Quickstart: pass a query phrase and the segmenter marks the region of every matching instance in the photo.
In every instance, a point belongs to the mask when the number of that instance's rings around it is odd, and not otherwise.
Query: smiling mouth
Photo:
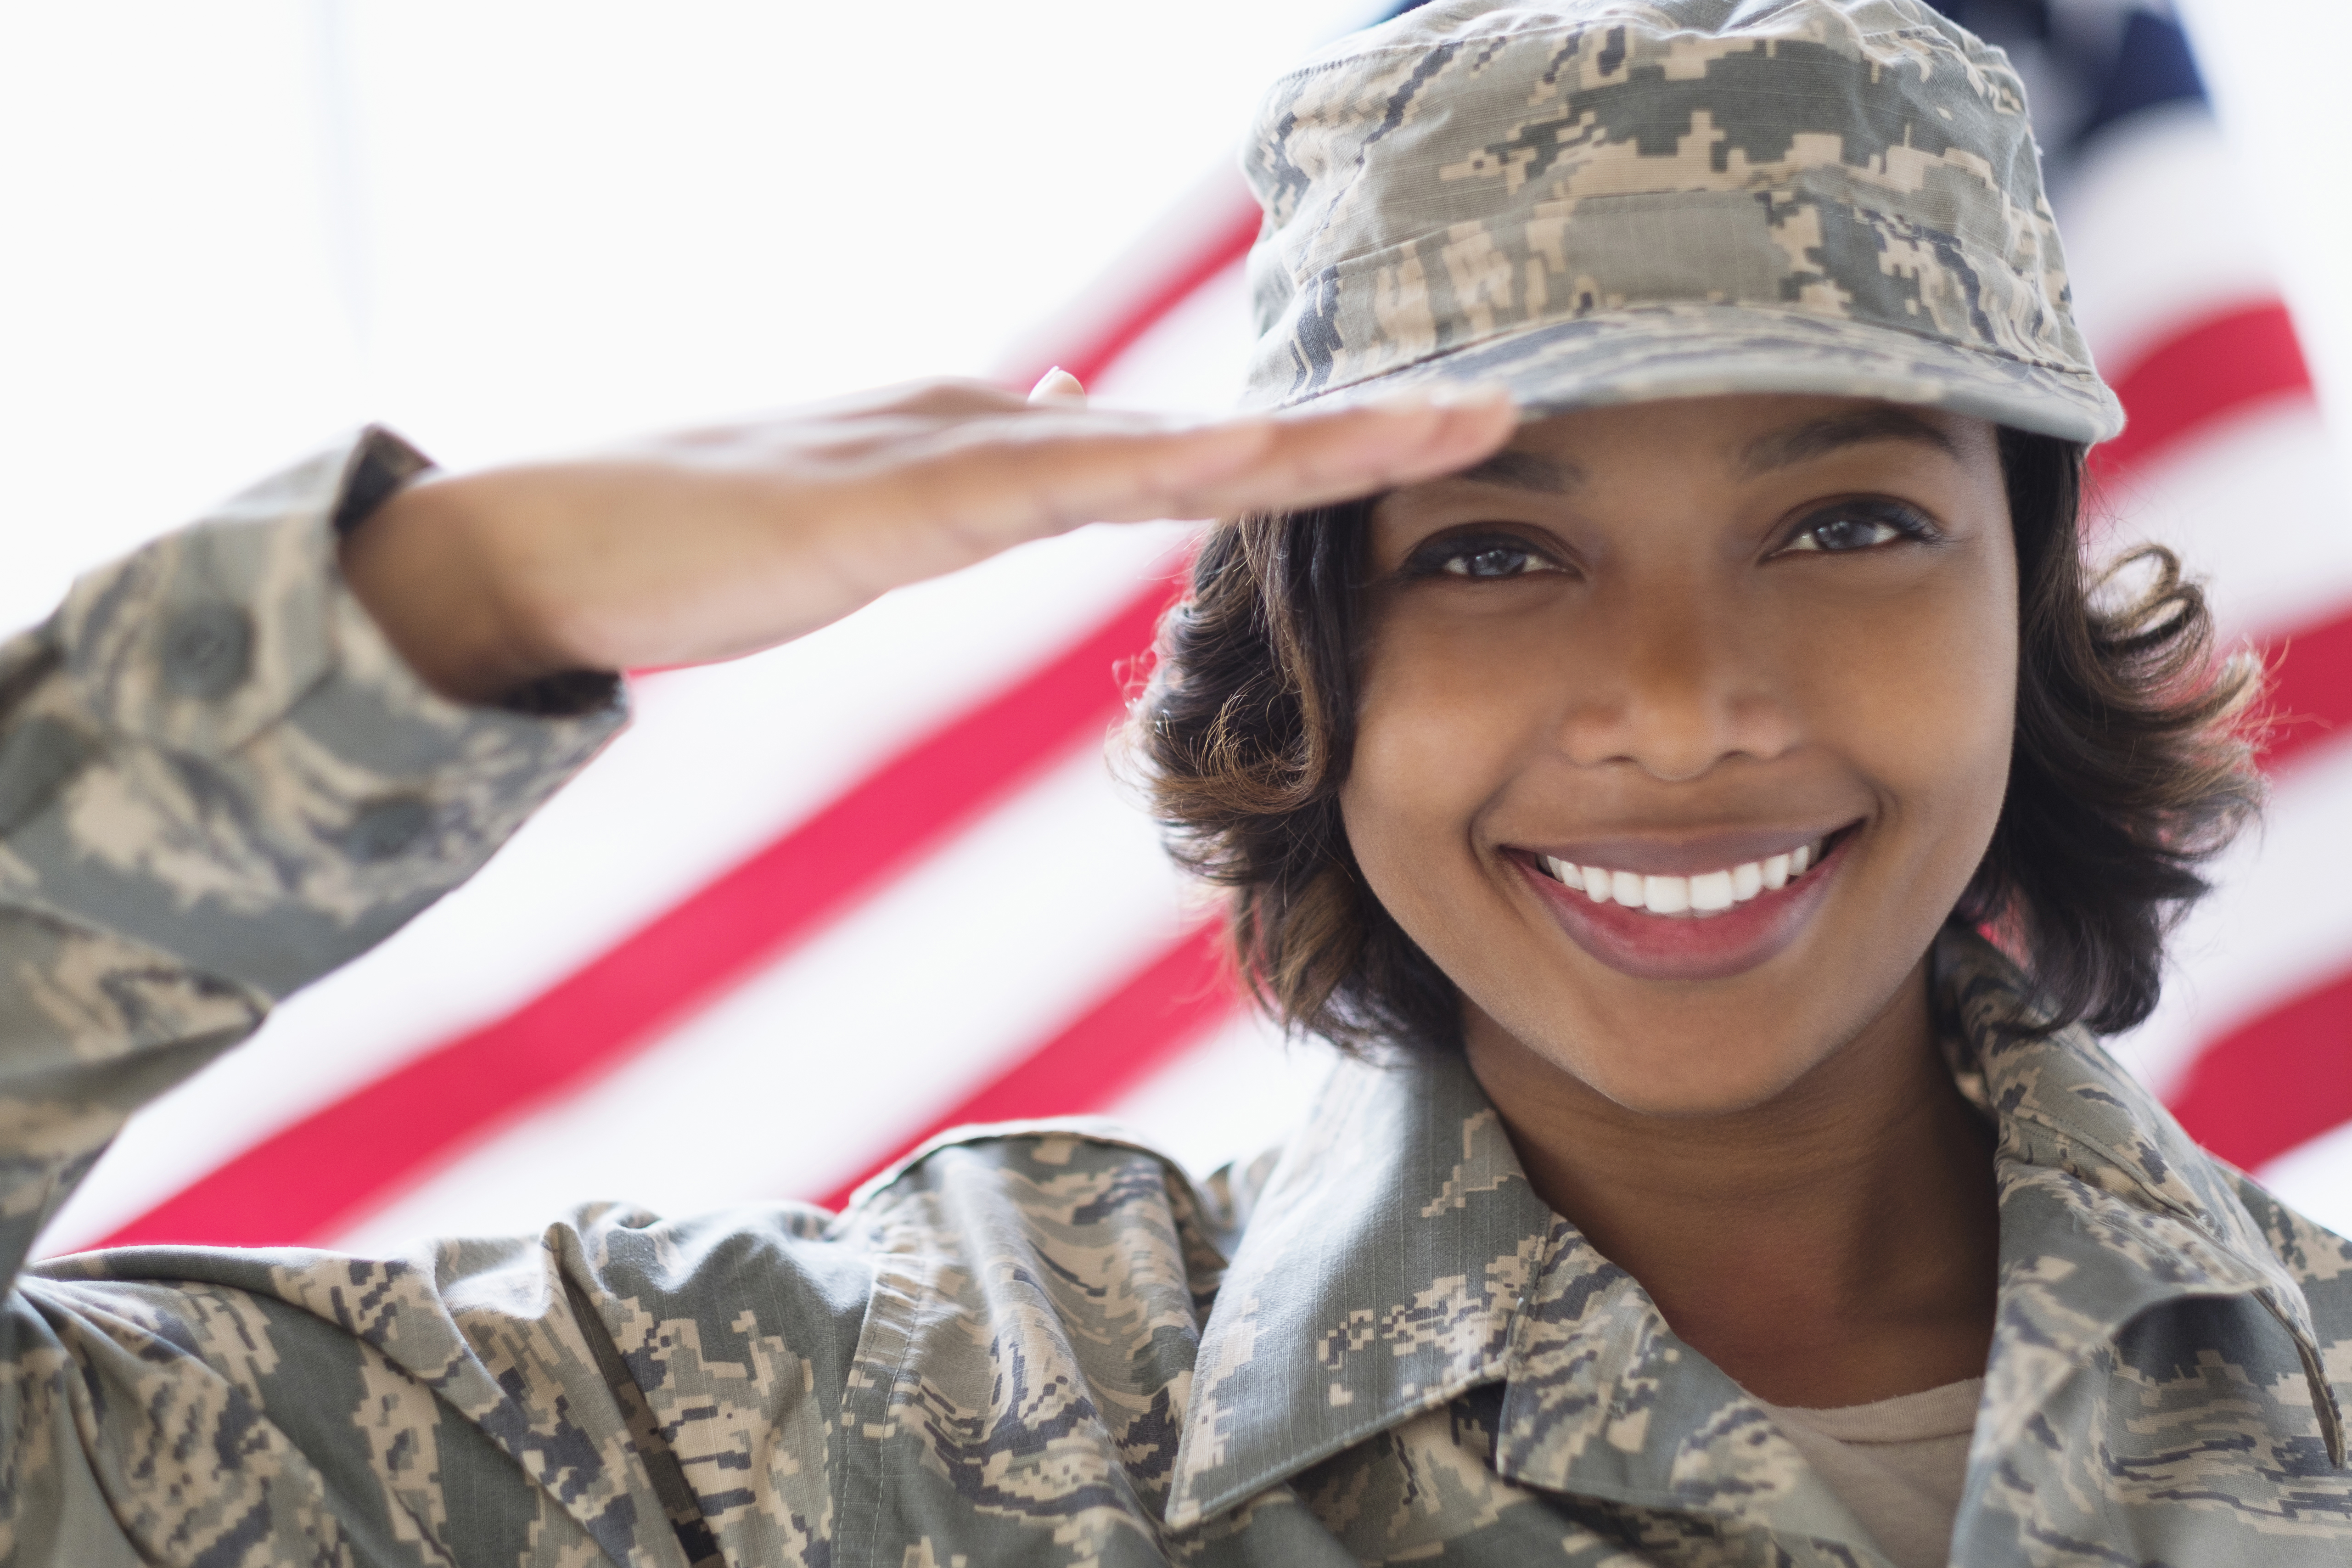
[[[1703,919],[1725,913],[1769,892],[1778,892],[1802,879],[1811,868],[1818,866],[1841,835],[1832,834],[1790,852],[1691,876],[1651,875],[1598,866],[1580,866],[1545,855],[1533,858],[1538,868],[1552,879],[1584,895],[1595,904],[1612,904],[1667,919]]]
[[[1636,979],[1685,982],[1728,978],[1760,965],[1798,940],[1822,908],[1865,825],[1857,821],[1785,851],[1693,874],[1656,874],[1575,861],[1518,848],[1509,855],[1564,934],[1594,959]],[[1772,837],[1726,845],[1719,854],[1772,847]],[[1609,857],[1608,847],[1597,842],[1586,850],[1597,860]]]

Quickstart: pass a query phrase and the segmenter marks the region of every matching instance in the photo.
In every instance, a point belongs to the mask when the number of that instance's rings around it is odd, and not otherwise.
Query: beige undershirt
[[[1945,1568],[1965,1478],[1968,1451],[1984,1382],[1978,1378],[1868,1405],[1824,1410],[1792,1409],[1766,1405],[1765,1408],[1898,1568]]]

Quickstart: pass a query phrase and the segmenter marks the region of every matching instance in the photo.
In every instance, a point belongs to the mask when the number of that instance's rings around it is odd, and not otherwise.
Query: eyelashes
[[[1539,573],[1557,573],[1565,569],[1549,552],[1524,538],[1507,533],[1449,534],[1423,543],[1408,556],[1401,574],[1410,579],[1442,577],[1477,581],[1503,581]]]
[[[1934,542],[1942,541],[1944,534],[1923,512],[1905,503],[1884,498],[1864,498],[1836,502],[1808,514],[1769,557],[1795,553],[1851,553],[1881,548],[1906,541]]]
[[[1921,510],[1890,497],[1864,497],[1842,500],[1813,508],[1782,533],[1781,542],[1765,553],[1766,560],[1793,555],[1864,553],[1906,542],[1937,543],[1947,538],[1941,528]],[[1497,582],[1574,570],[1553,549],[1518,533],[1488,529],[1449,532],[1423,542],[1410,553],[1399,572],[1401,578]]]

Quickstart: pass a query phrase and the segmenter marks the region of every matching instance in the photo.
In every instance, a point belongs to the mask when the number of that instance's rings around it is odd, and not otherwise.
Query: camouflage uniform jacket
[[[334,580],[327,518],[402,450],[379,439],[320,459],[79,586],[56,617],[0,657],[0,1057],[8,1143],[0,1210],[16,1272],[0,1380],[0,1553],[12,1563],[297,1565],[1241,1563],[1872,1564],[1885,1560],[1756,1402],[1675,1336],[1641,1289],[1530,1192],[1491,1108],[1459,1065],[1344,1068],[1296,1140],[1248,1170],[1193,1185],[1166,1159],[1105,1129],[1070,1125],[970,1131],[928,1149],[841,1215],[780,1203],[677,1222],[616,1205],[588,1205],[531,1237],[424,1243],[396,1257],[150,1247],[21,1266],[43,1221],[136,1106],[254,1030],[272,999],[362,950],[463,877],[618,725],[614,706],[553,719],[442,703],[409,678]],[[2352,1559],[2352,1497],[2338,1413],[2352,1368],[2352,1251],[2209,1159],[2087,1039],[2017,1040],[2015,976],[1973,939],[1951,939],[1937,965],[1960,1083],[1998,1125],[2002,1237],[1999,1321],[1953,1555],[1958,1563],[2341,1563]]]

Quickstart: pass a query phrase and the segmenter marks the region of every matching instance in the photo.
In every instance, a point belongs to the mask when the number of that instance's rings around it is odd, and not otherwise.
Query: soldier
[[[92,578],[0,658],[0,1032],[9,1127],[0,1552],[26,1563],[2337,1563],[2352,1547],[2342,1409],[2352,1371],[2352,1250],[2200,1151],[2096,1043],[2154,1005],[2165,924],[2257,799],[2240,721],[2253,677],[2213,658],[2202,598],[2160,554],[2096,594],[2074,536],[2084,451],[2121,422],[2078,337],[2017,80],[2003,58],[1915,0],[1449,0],[1349,39],[1274,86],[1247,159],[1264,204],[1251,417],[1192,426],[1096,413],[1052,377],[1037,402],[939,386],[577,461],[439,477],[392,437],[369,433]],[[273,1000],[367,947],[465,876],[622,722],[613,668],[744,652],[826,623],[885,590],[1084,520],[1215,513],[1133,736],[1178,857],[1227,889],[1235,959],[1272,1011],[1350,1053],[1305,1130],[1281,1150],[1202,1184],[1108,1128],[1059,1126],[941,1139],[838,1215],[787,1204],[685,1220],[593,1205],[526,1238],[423,1244],[392,1258],[154,1247],[21,1266],[40,1225],[136,1106],[252,1032]]]

